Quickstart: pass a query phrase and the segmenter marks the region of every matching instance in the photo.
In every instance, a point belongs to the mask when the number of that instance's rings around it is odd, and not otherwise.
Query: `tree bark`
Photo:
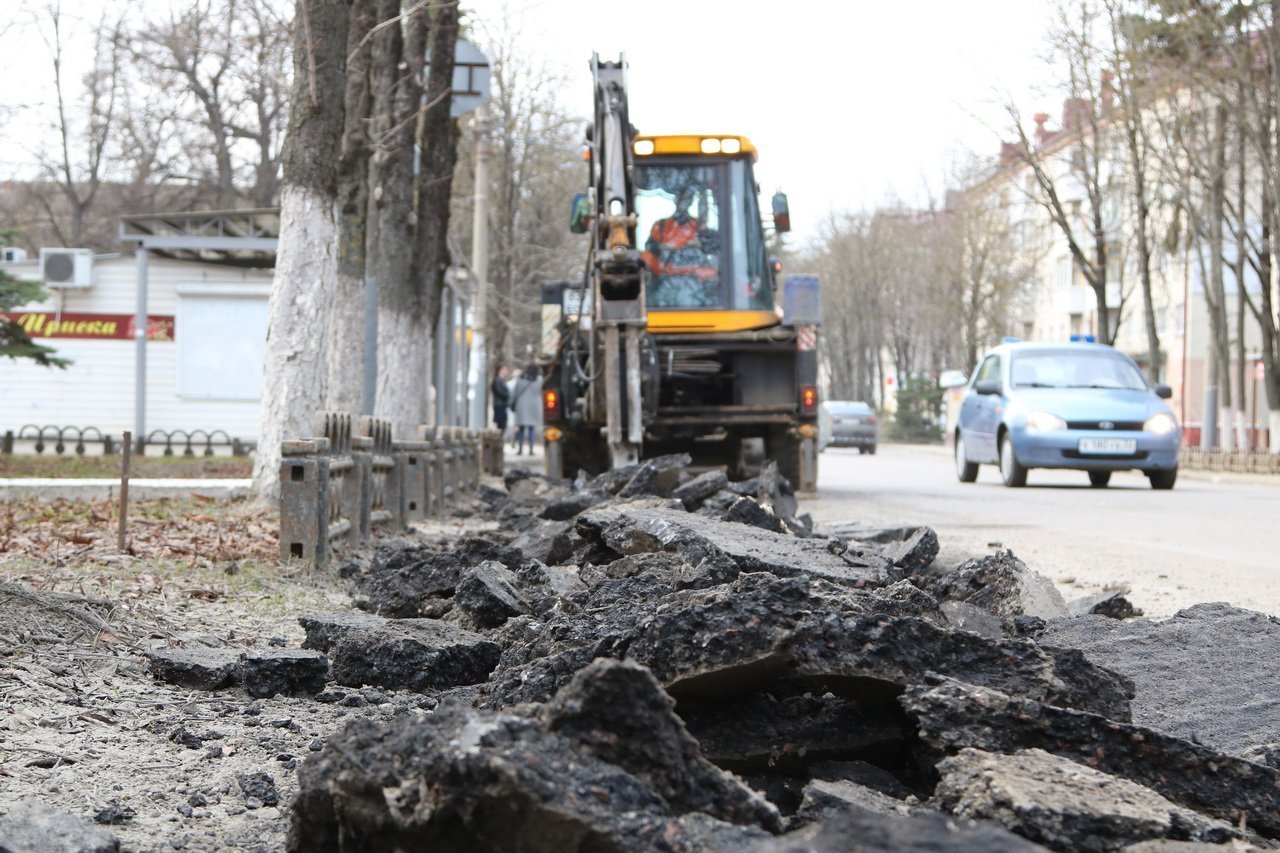
[[[344,97],[345,116],[338,170],[338,226],[336,279],[330,319],[326,406],[330,410],[364,414],[365,354],[364,338],[366,317],[365,296],[367,221],[369,213],[369,141],[367,129],[370,113],[370,73],[371,48],[366,36],[375,24],[374,0],[355,0],[352,4],[347,49],[348,64]]]
[[[1205,284],[1205,295],[1210,327],[1210,349],[1206,374],[1210,390],[1217,395],[1217,411],[1212,411],[1206,406],[1205,418],[1216,418],[1220,446],[1231,450],[1230,411],[1230,388],[1227,374],[1229,353],[1223,274],[1223,252],[1224,240],[1227,109],[1226,104],[1218,103],[1214,108],[1210,155],[1212,165],[1209,180],[1208,241],[1208,267],[1209,279]]]
[[[255,458],[254,477],[256,492],[263,501],[279,501],[280,441],[312,435],[315,416],[325,400],[328,316],[336,272],[337,221],[336,216],[337,170],[344,116],[344,96],[349,0],[298,0],[294,29],[295,74],[289,128],[284,144],[280,234],[275,275],[268,305],[269,315],[258,449]]]
[[[431,32],[431,65],[426,83],[426,99],[428,106],[423,117],[421,140],[422,160],[418,178],[418,212],[419,234],[417,264],[426,292],[430,324],[433,328],[440,312],[440,298],[450,258],[447,243],[453,178],[457,160],[458,124],[450,115],[452,99],[451,94],[455,49],[458,36],[458,5],[450,2],[438,2],[435,6]]]
[[[370,264],[378,281],[378,375],[374,414],[392,421],[393,435],[407,438],[427,418],[429,347],[432,338],[423,286],[413,276],[414,240],[417,232],[413,199],[414,135],[422,92],[421,80],[407,67],[411,57],[425,48],[425,21],[420,12],[408,21],[409,46],[399,23],[384,26],[374,34],[372,53],[373,120],[372,125],[371,194],[377,233]],[[400,0],[378,0],[378,21],[387,22],[400,14]]]

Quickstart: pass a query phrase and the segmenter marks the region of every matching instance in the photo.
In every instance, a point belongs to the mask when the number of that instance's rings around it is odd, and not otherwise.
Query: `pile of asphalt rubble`
[[[387,544],[351,571],[361,609],[303,617],[307,647],[214,670],[175,652],[152,661],[158,674],[204,686],[238,681],[253,693],[320,691],[329,683],[423,692],[438,702],[390,721],[351,721],[298,769],[300,792],[291,806],[290,848],[299,851],[406,849],[489,851],[1183,850],[1205,845],[1280,850],[1280,622],[1223,604],[1199,605],[1163,622],[1146,621],[1119,593],[1071,603],[1008,551],[949,566],[940,565],[938,536],[928,527],[815,529],[772,466],[751,481],[731,482],[721,473],[687,474],[688,458],[674,455],[569,484],[519,470],[482,494],[478,511],[499,521],[499,533],[438,548]]]

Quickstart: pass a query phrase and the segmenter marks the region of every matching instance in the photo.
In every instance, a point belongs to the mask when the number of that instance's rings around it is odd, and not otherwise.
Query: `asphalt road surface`
[[[943,548],[940,559],[957,560],[1006,547],[1032,568],[1053,579],[1068,600],[1117,586],[1129,588],[1129,599],[1151,618],[1165,618],[1194,603],[1220,601],[1280,617],[1280,477],[1181,471],[1173,491],[1153,491],[1140,473],[1117,472],[1106,489],[1091,488],[1085,472],[1032,469],[1026,488],[1004,488],[995,466],[982,465],[976,484],[958,483],[949,448],[881,444],[876,455],[863,455],[852,449],[829,448],[820,456],[819,497],[802,501],[800,509],[821,523],[926,524],[936,529]]]

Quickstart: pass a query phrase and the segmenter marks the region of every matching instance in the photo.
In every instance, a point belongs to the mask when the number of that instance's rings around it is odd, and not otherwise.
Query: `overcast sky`
[[[916,0],[906,3],[865,0],[793,0],[789,2],[729,2],[725,0],[648,0],[624,5],[626,16],[608,14],[608,7],[571,0],[463,0],[478,24],[511,18],[529,52],[563,68],[570,85],[561,93],[566,107],[589,115],[592,95],[588,61],[593,50],[610,60],[625,50],[629,65],[631,121],[641,132],[728,132],[748,135],[761,151],[757,174],[766,198],[779,188],[788,192],[796,238],[809,238],[830,210],[865,210],[894,197],[922,204],[963,150],[997,154],[1006,98],[1013,96],[1025,114],[1060,111],[1059,96],[1047,95],[1046,36],[1052,12],[1051,0]]]
[[[572,0],[462,0],[477,27],[499,31],[514,26],[521,52],[560,69],[567,84],[558,94],[566,109],[588,116],[592,98],[588,61],[593,50],[608,60],[624,50],[630,65],[631,119],[640,131],[740,133],[749,136],[761,151],[757,174],[766,198],[779,188],[788,192],[797,243],[810,238],[829,211],[869,209],[894,197],[919,205],[940,188],[943,176],[964,150],[992,156],[998,149],[1004,101],[1012,96],[1027,115],[1042,109],[1058,114],[1060,97],[1046,94],[1044,54],[1052,0],[916,0],[907,4],[870,0],[797,0],[767,3],[756,0],[652,0],[615,6]],[[47,52],[30,28],[11,28],[0,37],[0,79],[6,80],[4,103],[39,106],[48,72]],[[21,140],[31,138],[36,108],[0,124],[0,180],[8,176],[23,158]],[[163,8],[162,0],[61,0],[70,24],[80,29],[104,7]],[[17,12],[0,18],[18,21],[37,7],[36,0],[0,0],[0,10]]]

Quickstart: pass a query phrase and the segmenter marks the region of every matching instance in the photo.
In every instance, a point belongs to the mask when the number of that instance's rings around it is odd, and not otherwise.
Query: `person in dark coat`
[[[499,363],[491,383],[491,390],[493,401],[493,415],[495,426],[502,431],[505,440],[508,421],[508,414],[510,406],[510,389],[507,383],[509,369],[505,363]]]

